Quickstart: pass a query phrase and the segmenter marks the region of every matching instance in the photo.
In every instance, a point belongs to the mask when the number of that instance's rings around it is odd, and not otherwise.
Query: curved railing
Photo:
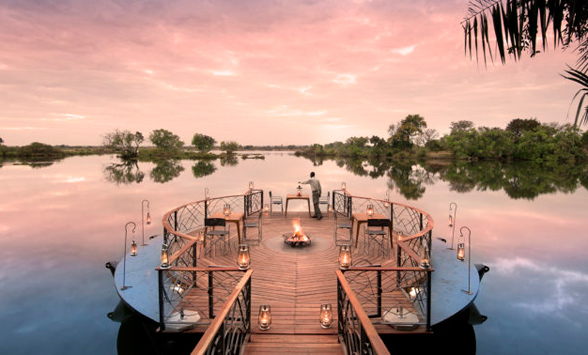
[[[236,286],[217,316],[214,320],[208,327],[205,333],[198,343],[192,354],[239,354],[243,353],[244,347],[249,338],[251,327],[251,278],[252,270],[248,270]]]
[[[246,217],[254,213],[261,212],[263,207],[263,190],[249,189],[244,194],[210,198],[186,204],[172,210],[165,214],[162,220],[163,227],[164,243],[167,247],[169,268],[165,269],[159,268],[159,308],[160,326],[161,330],[180,329],[190,326],[193,322],[185,314],[197,314],[198,324],[207,324],[211,322],[217,312],[225,303],[232,289],[241,279],[243,272],[235,268],[197,268],[198,252],[198,243],[202,241],[204,230],[204,221],[206,217],[218,212],[222,212],[225,205],[229,204],[233,212],[241,212]]]
[[[351,195],[347,190],[334,190],[332,203],[334,212],[350,218],[355,213],[365,213],[368,205],[373,208],[375,214],[382,214],[391,221],[391,226],[397,242],[396,265],[392,267],[376,265],[353,266],[344,272],[344,277],[349,287],[374,325],[383,325],[405,330],[422,328],[426,331],[431,331],[431,273],[434,269],[431,260],[432,231],[434,223],[430,215],[416,208],[391,201]],[[356,322],[346,323],[347,331],[352,328],[357,333]],[[345,304],[338,304],[339,308],[345,307]]]

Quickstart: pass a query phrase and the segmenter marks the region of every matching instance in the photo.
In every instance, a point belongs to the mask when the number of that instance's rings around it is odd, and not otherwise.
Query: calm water
[[[310,171],[315,171],[326,191],[338,188],[343,180],[353,194],[385,198],[388,190],[391,200],[409,204],[429,212],[435,220],[434,236],[450,238],[452,231],[447,225],[450,201],[457,203],[457,227],[466,225],[471,229],[473,262],[487,265],[491,270],[484,277],[476,305],[487,321],[474,327],[478,354],[585,354],[587,350],[588,306],[584,299],[588,291],[587,189],[574,181],[547,181],[542,176],[524,186],[514,182],[535,176],[528,172],[508,177],[508,187],[496,185],[493,169],[482,170],[482,178],[471,182],[470,177],[460,178],[460,169],[433,173],[415,167],[407,169],[385,167],[387,174],[361,164],[349,166],[329,160],[319,164],[284,153],[271,152],[262,160],[202,163],[187,161],[163,164],[143,163],[131,167],[117,166],[118,160],[110,156],[73,157],[47,166],[35,167],[5,163],[0,169],[0,258],[3,266],[0,270],[0,354],[117,354],[120,324],[106,317],[119,303],[110,272],[104,266],[105,262],[122,258],[124,245],[125,223],[135,221],[138,227],[134,235],[129,232],[129,239],[141,240],[141,201],[148,198],[155,223],[145,227],[145,238],[161,232],[160,218],[166,211],[185,203],[203,198],[206,187],[212,196],[245,192],[250,180],[259,188],[281,195],[293,192],[299,180],[306,179]],[[132,344],[133,339],[121,334],[121,343]]]

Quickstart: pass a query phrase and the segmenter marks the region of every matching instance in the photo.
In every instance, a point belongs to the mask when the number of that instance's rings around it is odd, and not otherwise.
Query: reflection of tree
[[[144,173],[139,170],[138,163],[136,160],[128,160],[121,163],[114,163],[109,166],[105,167],[104,171],[106,176],[107,181],[116,183],[117,185],[124,184],[138,183],[142,182],[144,177]]]
[[[221,166],[236,166],[238,163],[238,156],[235,154],[223,154],[220,156],[220,160]]]
[[[199,161],[193,166],[192,167],[192,171],[195,178],[199,178],[213,174],[216,170],[216,168],[211,162],[205,161]]]
[[[440,179],[449,183],[450,190],[460,193],[465,193],[475,190],[505,191],[508,196],[514,199],[533,199],[542,194],[558,192],[568,193],[573,192],[580,186],[588,187],[587,166],[575,164],[537,164],[529,162],[503,162],[489,161],[466,163],[468,162],[443,162],[435,161],[418,163],[410,160],[400,161],[371,159],[367,161],[360,159],[350,159],[336,158],[335,162],[339,167],[344,168],[355,175],[377,178],[385,174],[389,177],[388,188],[396,191],[408,199],[413,200],[421,198],[426,190],[425,185],[431,185]]]
[[[415,166],[410,163],[401,164],[397,163],[391,168],[389,170],[387,174],[389,178],[388,185],[389,190],[395,188],[399,193],[409,200],[416,200],[420,198],[424,195],[426,188],[423,186],[425,182],[430,180],[427,171],[422,168]]]
[[[150,173],[150,176],[153,181],[160,183],[165,183],[179,176],[184,169],[180,161],[172,159],[162,160],[155,161],[156,166],[152,170]]]

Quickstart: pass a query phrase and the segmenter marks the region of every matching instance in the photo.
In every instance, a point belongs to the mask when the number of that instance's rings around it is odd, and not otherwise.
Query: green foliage
[[[180,139],[180,137],[167,130],[163,129],[159,129],[152,132],[149,137],[150,141],[159,149],[165,152],[173,153],[181,150],[184,144]]]
[[[474,128],[475,127],[473,122],[465,120],[461,120],[456,122],[451,122],[450,126],[450,130],[451,132],[458,131],[467,131]]]
[[[423,117],[417,114],[418,115],[408,115],[405,119],[400,122],[398,126],[391,125],[389,129],[391,143],[393,148],[400,149],[410,149],[414,145],[413,141],[418,134],[422,134],[427,125]]]
[[[216,140],[213,138],[207,135],[197,133],[193,135],[192,144],[198,151],[203,152],[207,152],[211,150],[214,146],[216,144]]]
[[[61,158],[65,155],[61,149],[45,144],[37,142],[34,142],[29,145],[18,148],[18,156],[28,159]]]
[[[104,136],[103,145],[104,147],[118,154],[124,160],[134,159],[138,158],[139,146],[145,140],[141,132],[132,133],[128,131],[122,131],[116,130],[113,132],[108,133]]]
[[[233,141],[222,141],[220,145],[220,149],[228,154],[231,154],[238,150],[239,150],[240,146],[237,142]]]

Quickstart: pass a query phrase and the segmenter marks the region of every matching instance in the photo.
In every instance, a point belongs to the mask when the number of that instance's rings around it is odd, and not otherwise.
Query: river
[[[177,206],[204,198],[205,188],[213,196],[243,193],[251,180],[260,189],[284,196],[295,191],[298,181],[307,179],[312,170],[320,180],[324,191],[337,190],[344,181],[350,193],[401,202],[428,212],[435,219],[434,237],[457,239],[462,225],[471,229],[472,262],[486,265],[491,269],[484,277],[475,305],[488,320],[474,326],[477,354],[585,354],[587,350],[588,306],[584,299],[588,291],[588,248],[586,207],[588,192],[581,182],[585,174],[569,177],[569,171],[548,177],[525,169],[500,169],[482,166],[466,170],[461,167],[443,168],[435,166],[372,166],[365,163],[349,164],[331,160],[315,162],[284,152],[264,152],[265,159],[241,159],[206,162],[183,161],[161,163],[143,162],[125,167],[111,155],[74,157],[47,164],[19,164],[3,162],[0,168],[0,301],[0,354],[117,354],[123,345],[132,347],[131,335],[121,332],[121,324],[106,317],[119,301],[110,273],[104,262],[122,259],[126,223],[133,220],[138,227],[128,239],[143,240],[141,216],[147,205],[154,222],[144,228],[144,238],[162,233],[161,218],[165,212]],[[449,206],[453,201],[457,206],[455,235],[448,225]]]

